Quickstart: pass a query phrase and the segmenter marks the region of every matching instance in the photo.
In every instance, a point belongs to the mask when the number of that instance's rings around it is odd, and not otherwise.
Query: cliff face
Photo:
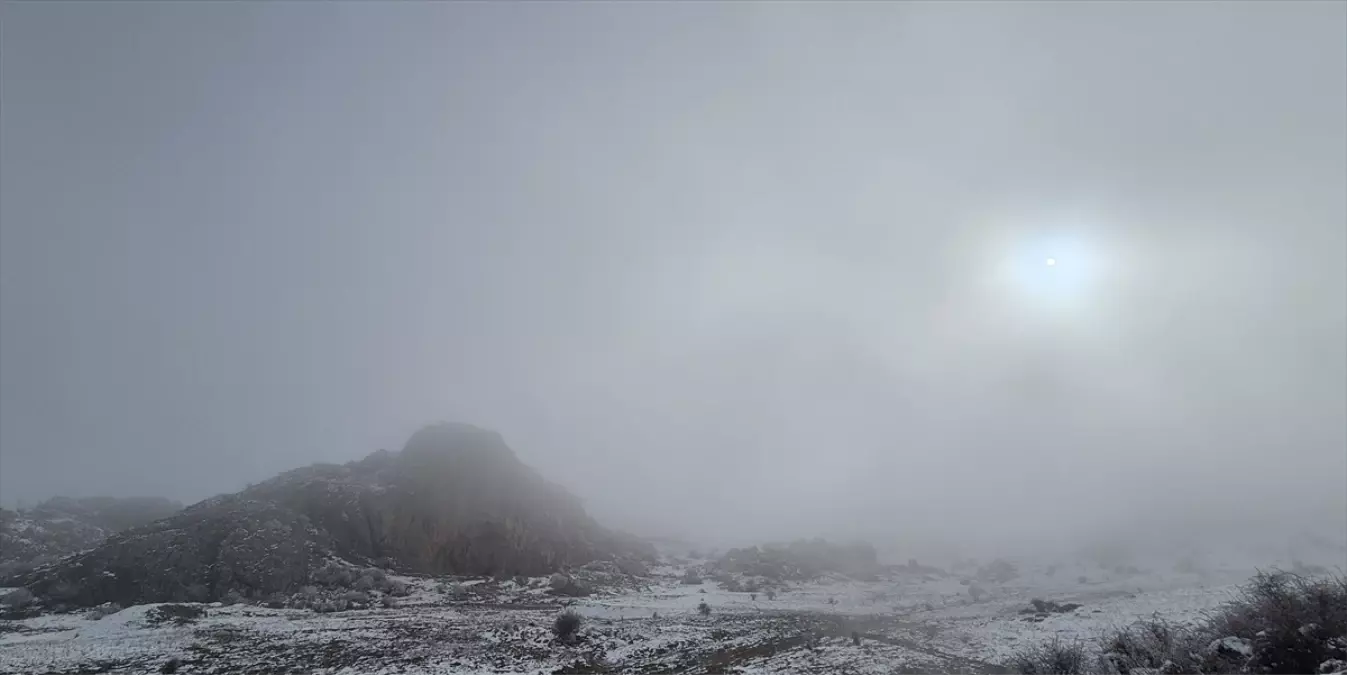
[[[649,559],[654,547],[603,528],[587,515],[577,499],[521,462],[496,433],[465,425],[441,424],[416,432],[400,453],[377,452],[362,460],[344,465],[316,465],[294,470],[238,493],[204,501],[169,519],[112,537],[100,547],[17,579],[40,596],[75,605],[217,599],[232,591],[253,598],[292,592],[305,585],[328,555],[359,564],[377,563],[411,572],[435,574],[539,575],[599,560]]]

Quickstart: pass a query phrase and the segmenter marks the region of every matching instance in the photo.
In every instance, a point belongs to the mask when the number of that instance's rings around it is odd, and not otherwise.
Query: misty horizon
[[[1105,532],[1172,543],[1193,534],[1247,530],[1251,540],[1309,531],[1347,538],[1347,3],[656,4],[652,3],[5,3],[0,9],[0,504],[33,503],[54,496],[161,496],[190,503],[317,462],[346,462],[401,445],[420,427],[445,419],[497,430],[521,460],[580,497],[598,522],[638,533],[743,543],[814,536],[865,537],[883,548],[1072,546]]]

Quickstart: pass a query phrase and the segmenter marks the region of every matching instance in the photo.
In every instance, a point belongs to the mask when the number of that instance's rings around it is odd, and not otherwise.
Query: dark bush
[[[703,616],[709,616],[711,612],[711,608],[705,601],[701,601],[697,608],[698,613]]]
[[[1312,578],[1278,571],[1256,575],[1235,598],[1196,625],[1171,624],[1158,618],[1138,622],[1105,637],[1100,644],[1099,670],[1127,675],[1131,673],[1316,673],[1334,661],[1347,659],[1347,622],[1347,576]],[[1085,665],[1080,663],[1078,670],[1044,670],[1076,662],[1070,656],[1076,646],[1056,642],[1022,653],[1013,664],[1023,673],[1083,672]]]
[[[1077,609],[1082,605],[1075,603],[1059,603],[1052,601],[1046,601],[1038,598],[1034,598],[1029,602],[1032,606],[1032,612],[1041,613],[1067,613]]]
[[[688,569],[682,578],[681,583],[688,585],[698,585],[703,583],[703,578],[692,569]]]
[[[1158,617],[1137,622],[1105,637],[1102,646],[1102,667],[1125,675],[1135,672],[1203,672],[1199,666],[1203,641],[1199,631],[1190,627],[1170,623]]]
[[[582,617],[573,610],[567,609],[556,617],[553,624],[553,633],[560,640],[564,642],[572,642],[576,636],[578,631],[582,625],[583,621]]]
[[[163,604],[152,609],[146,614],[147,622],[151,625],[157,625],[171,621],[180,625],[192,623],[203,617],[206,613],[202,607],[182,604]]]
[[[1084,644],[1079,642],[1069,642],[1055,638],[1048,643],[1022,651],[1015,655],[1012,661],[1012,667],[1019,673],[1026,675],[1082,675],[1087,672],[1087,659]]]
[[[566,597],[581,597],[590,595],[592,591],[588,585],[567,575],[553,575],[551,583],[551,587],[548,592],[552,595]],[[558,577],[560,577],[560,583],[558,583]]]
[[[1316,672],[1320,664],[1331,659],[1347,659],[1347,646],[1334,639],[1347,636],[1347,576],[1313,578],[1279,571],[1259,574],[1241,590],[1240,595],[1209,618],[1206,633],[1214,640],[1230,636],[1252,641],[1253,653],[1249,665],[1254,671],[1266,673],[1295,673]]]

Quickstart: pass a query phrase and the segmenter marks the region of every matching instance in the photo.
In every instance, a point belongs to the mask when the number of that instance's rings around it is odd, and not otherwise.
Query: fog
[[[343,462],[401,443],[422,424],[449,419],[497,429],[522,459],[579,495],[600,521],[639,532],[735,543],[798,536],[868,537],[886,547],[1060,546],[1104,535],[1175,541],[1196,533],[1280,536],[1303,528],[1347,537],[1347,3],[343,3],[6,3],[0,12],[0,503],[32,502],[54,495],[160,495],[192,502],[315,461]]]

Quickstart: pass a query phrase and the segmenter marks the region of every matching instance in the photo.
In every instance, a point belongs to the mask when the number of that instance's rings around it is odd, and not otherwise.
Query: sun
[[[1002,258],[997,270],[1000,285],[1029,310],[1052,312],[1065,311],[1072,312],[1090,307],[1097,298],[1103,268],[1100,247],[1079,233],[1064,230],[1035,233],[1002,243],[999,254]]]

